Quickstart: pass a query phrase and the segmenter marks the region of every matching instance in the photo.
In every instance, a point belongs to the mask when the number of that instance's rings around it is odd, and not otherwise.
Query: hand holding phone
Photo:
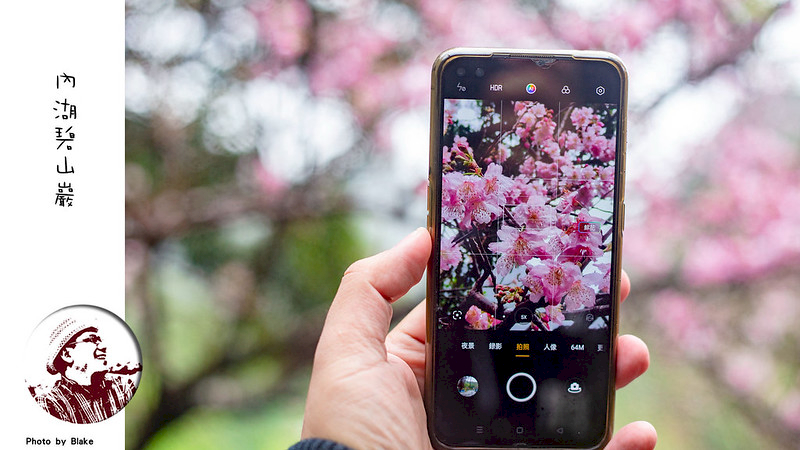
[[[425,381],[426,304],[422,301],[386,336],[391,311],[386,300],[393,301],[420,280],[430,254],[431,242],[428,232],[419,229],[392,249],[354,264],[348,271],[331,306],[317,349],[306,405],[302,438],[321,438],[347,445],[352,448],[419,449],[430,448],[422,397]],[[622,387],[643,373],[649,364],[647,348],[642,341],[632,336],[621,336],[618,340],[617,388]],[[653,449],[656,441],[655,430],[648,423],[638,422],[623,427],[615,434],[607,449]],[[620,291],[621,299],[625,298],[630,288],[624,276]],[[310,448],[301,444],[297,450]]]
[[[610,436],[610,401],[613,391],[644,373],[650,360],[644,342],[632,336],[616,337],[617,300],[625,299],[630,285],[620,273],[619,252],[621,221],[622,148],[624,132],[624,78],[594,79],[594,66],[581,68],[564,63],[573,59],[599,62],[596,54],[559,55],[463,50],[444,53],[434,69],[434,109],[433,148],[443,150],[446,139],[450,158],[444,164],[444,152],[433,151],[429,234],[419,229],[394,248],[349,267],[329,311],[317,349],[304,417],[303,438],[323,438],[356,448],[494,448],[508,446],[579,448],[604,444]],[[552,147],[552,160],[527,158],[545,148],[529,137],[546,138],[550,126],[545,117],[554,118],[562,131],[605,138],[607,145],[583,149],[593,156],[584,163],[606,172],[594,182],[606,211],[582,211],[586,195],[573,194],[581,183],[540,175],[568,165]],[[530,355],[538,352],[531,337],[551,333],[553,338],[584,340],[584,346],[591,338],[608,344],[598,357],[566,358],[558,353],[563,341],[547,342],[552,356],[506,361],[483,358],[491,341],[494,352],[518,349],[501,341],[527,335]],[[545,399],[554,407],[541,410],[561,418],[565,411],[599,412],[590,419],[601,432],[580,442],[567,440],[575,431],[565,426],[558,441],[552,438],[534,405]],[[470,202],[453,201],[447,219],[442,220],[442,177],[457,170],[453,178],[480,176],[487,196],[470,196]],[[391,311],[389,304],[418,282],[427,263],[430,296],[387,334]],[[655,429],[647,423],[637,422],[621,428],[608,443],[608,450],[624,448],[653,449],[656,441]],[[580,275],[570,267],[539,283],[522,280],[527,276],[545,278],[546,253],[559,260],[577,265]],[[539,239],[522,251],[508,253],[507,237],[536,231]],[[484,201],[491,192],[512,192],[511,199],[526,200],[528,211],[511,201],[499,209]],[[593,287],[595,295],[574,296],[558,287],[558,279]],[[572,104],[553,110],[552,80],[570,82],[559,89]],[[545,228],[535,225],[539,219],[565,232],[576,240],[546,238]],[[510,190],[502,176],[519,179],[527,159],[528,182],[518,185],[519,195]],[[466,302],[449,311],[441,306],[460,288]],[[551,386],[576,373],[595,377],[584,383]],[[488,412],[494,419],[487,428],[470,427],[469,421]],[[531,65],[516,66],[516,60],[532,62],[534,66],[553,74],[532,80]],[[537,420],[532,428],[507,428],[511,421],[528,417]],[[445,122],[445,100],[472,100],[463,108],[452,108]],[[456,194],[466,194],[482,182],[475,179],[456,185]],[[459,245],[487,248],[491,243],[497,253],[463,253]],[[507,121],[492,114],[513,102],[512,114]],[[592,249],[602,247],[602,254],[611,253],[608,275],[603,277],[604,257]],[[483,58],[460,65],[447,66],[461,55]],[[450,245],[442,246],[444,227],[455,229]],[[613,193],[598,189],[608,185],[608,167],[613,167]],[[586,95],[611,96],[596,108]],[[477,336],[472,342],[452,339],[460,333]],[[560,402],[566,393],[578,396],[573,404]],[[616,133],[613,165],[608,140]],[[543,204],[537,201],[536,193],[554,195]],[[463,361],[461,350],[475,354],[468,364]],[[578,413],[568,427],[585,422]],[[503,251],[507,255],[499,271],[495,269]],[[524,260],[525,249],[535,249],[532,258]],[[555,216],[541,207],[545,204],[555,208]],[[467,268],[476,260],[483,271]],[[468,403],[445,398],[453,393]],[[579,398],[597,400],[587,407]],[[479,340],[495,332],[485,346]],[[484,139],[497,145],[480,147]],[[571,111],[580,110],[573,124]],[[503,409],[503,402],[518,406]],[[449,344],[457,352],[444,351]],[[582,315],[587,324],[574,319]],[[453,247],[460,253],[446,254]],[[492,97],[491,92],[509,94]],[[601,134],[597,124],[607,127]]]
[[[562,448],[599,448],[609,441],[612,429],[617,324],[621,274],[620,253],[623,219],[626,74],[623,64],[613,55],[593,52],[547,52],[504,50],[456,49],[443,53],[434,65],[431,128],[429,227],[435,240],[428,276],[428,360],[426,387],[430,433],[434,445],[443,448],[555,447]]]

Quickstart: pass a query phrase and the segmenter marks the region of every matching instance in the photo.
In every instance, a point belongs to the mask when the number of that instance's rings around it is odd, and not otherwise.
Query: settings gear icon
[[[561,90],[561,93],[567,95],[565,94],[569,94],[571,91],[568,85],[564,85]]]

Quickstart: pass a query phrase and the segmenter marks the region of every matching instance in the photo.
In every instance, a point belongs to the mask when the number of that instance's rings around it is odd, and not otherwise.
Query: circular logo
[[[465,397],[471,397],[475,395],[478,391],[478,383],[477,379],[471,376],[464,376],[458,380],[457,387],[459,394]]]
[[[526,86],[526,91],[528,94],[532,94],[536,92],[536,88],[535,84],[531,83]]]
[[[602,86],[598,86],[596,89],[596,94],[599,95],[604,95],[605,91],[605,88]]]
[[[109,311],[99,307],[88,305],[75,305],[58,310],[44,319],[33,332],[28,343],[26,359],[26,381],[29,392],[40,407],[53,416],[63,421],[75,423],[93,423],[105,420],[123,409],[130,400],[138,387],[142,369],[140,348],[133,333],[124,321]]]

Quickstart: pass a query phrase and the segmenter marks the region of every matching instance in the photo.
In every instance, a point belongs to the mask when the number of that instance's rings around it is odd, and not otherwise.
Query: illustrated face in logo
[[[73,367],[82,372],[94,373],[102,371],[106,368],[107,364],[106,357],[106,347],[97,331],[91,330],[87,330],[76,336],[69,348],[64,349],[65,353],[62,357],[66,361],[72,361]]]

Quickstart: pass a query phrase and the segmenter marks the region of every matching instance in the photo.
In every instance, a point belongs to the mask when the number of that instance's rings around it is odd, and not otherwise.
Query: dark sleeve
[[[322,439],[314,438],[312,439],[306,439],[299,442],[290,447],[289,450],[352,450],[351,448],[333,441]]]

